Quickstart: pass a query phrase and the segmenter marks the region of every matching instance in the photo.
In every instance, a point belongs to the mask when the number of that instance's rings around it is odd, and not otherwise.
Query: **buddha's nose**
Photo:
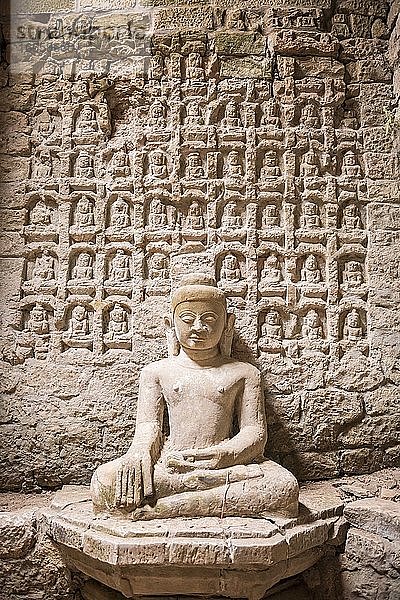
[[[192,325],[192,330],[195,331],[201,331],[204,329],[204,325],[199,317],[197,317],[194,321]]]

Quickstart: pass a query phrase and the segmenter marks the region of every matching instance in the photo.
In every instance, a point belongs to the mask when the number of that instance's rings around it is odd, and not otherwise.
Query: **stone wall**
[[[269,431],[268,454],[289,468],[302,480],[365,472],[399,463],[399,318],[398,253],[400,229],[396,103],[392,74],[398,67],[396,5],[380,1],[198,2],[177,6],[167,2],[79,0],[80,14],[75,0],[17,0],[12,18],[3,24],[3,35],[12,42],[2,47],[1,92],[1,289],[2,403],[0,421],[2,456],[1,489],[26,490],[87,482],[95,466],[125,451],[134,430],[138,373],[143,365],[166,354],[162,315],[168,311],[168,296],[183,272],[200,269],[214,274],[238,319],[233,353],[260,366],[265,376]]]

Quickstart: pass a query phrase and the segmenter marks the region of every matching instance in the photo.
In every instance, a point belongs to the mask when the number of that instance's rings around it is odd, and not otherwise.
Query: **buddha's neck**
[[[184,365],[191,367],[207,367],[215,365],[220,357],[219,347],[214,347],[214,348],[202,350],[200,349],[195,349],[181,348],[178,357],[179,362]]]

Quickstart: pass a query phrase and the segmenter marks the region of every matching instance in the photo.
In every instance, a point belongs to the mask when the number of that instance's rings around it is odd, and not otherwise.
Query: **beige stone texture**
[[[400,465],[398,393],[399,380],[399,114],[398,3],[371,0],[307,1],[186,2],[98,3],[70,2],[32,2],[20,3],[21,16],[2,26],[0,83],[1,139],[0,247],[1,457],[0,489],[29,492],[75,484],[87,485],[97,467],[125,455],[135,434],[139,376],[146,366],[168,356],[163,315],[169,312],[170,296],[186,273],[204,272],[215,278],[236,318],[231,357],[262,371],[268,437],[264,454],[302,480],[348,476],[349,498],[369,498],[369,493],[386,501],[398,501],[397,484],[377,484],[370,472]],[[334,546],[329,577],[311,566],[307,585],[325,600],[333,598],[341,581],[349,598],[396,599],[396,567],[384,557],[369,565],[367,545],[396,544],[373,531],[351,525],[353,557],[337,578],[332,572],[343,550]],[[26,572],[19,562],[22,575],[15,586],[20,597],[49,593],[46,588],[29,591]],[[188,412],[195,425],[197,403]],[[19,572],[13,562],[11,558],[7,573]],[[251,557],[252,547],[239,550]]]

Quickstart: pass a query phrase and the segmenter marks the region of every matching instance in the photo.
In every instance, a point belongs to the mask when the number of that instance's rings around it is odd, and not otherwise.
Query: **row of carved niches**
[[[244,240],[250,227],[258,230],[259,241],[271,241],[283,246],[287,235],[294,231],[297,243],[326,243],[327,236],[333,228],[338,230],[338,236],[342,243],[366,243],[365,208],[349,194],[343,204],[325,203],[320,200],[304,200],[299,205],[283,202],[283,195],[279,193],[268,193],[260,197],[258,206],[248,201],[245,196],[237,192],[233,195],[226,193],[214,203],[206,203],[206,195],[198,191],[194,198],[189,196],[179,202],[173,203],[169,195],[159,190],[153,194],[147,194],[142,205],[133,201],[133,195],[125,193],[111,193],[106,202],[96,205],[96,195],[92,193],[76,193],[66,202],[59,203],[54,195],[33,193],[28,203],[24,236],[28,242],[58,241],[61,227],[67,226],[71,243],[93,242],[101,230],[108,242],[134,241],[135,231],[144,228],[150,237],[164,237],[174,230],[182,231],[185,241],[204,241],[206,230],[211,227],[218,230],[218,235],[222,241]]]
[[[287,99],[284,104],[272,96],[265,98],[265,93],[243,102],[242,97],[249,92],[244,85],[233,97],[224,93],[214,99],[209,99],[209,90],[204,86],[203,95],[189,95],[182,89],[182,101],[171,103],[164,97],[157,97],[137,109],[136,132],[149,142],[165,141],[171,138],[176,127],[180,127],[180,131],[184,141],[190,139],[206,142],[208,136],[217,134],[221,143],[233,141],[244,142],[246,138],[246,131],[250,128],[255,128],[261,140],[265,137],[279,140],[283,139],[284,133],[283,129],[292,128],[300,129],[296,133],[300,135],[309,130],[311,137],[324,137],[324,128],[335,129],[340,140],[341,134],[340,130],[357,130],[359,126],[358,108],[356,101],[344,100],[344,87],[343,82],[332,80],[332,85],[337,87],[342,96],[342,103],[333,103],[324,97],[331,91],[323,80],[313,83],[319,89],[309,89],[314,95],[312,100],[302,95],[307,90],[304,83],[296,82],[298,96],[291,101]]]
[[[325,309],[317,305],[308,305],[296,313],[290,311],[284,307],[271,306],[261,312],[259,318],[258,349],[262,353],[285,356],[295,359],[301,356],[317,357],[327,355],[341,357],[351,351],[357,351],[367,355],[369,348],[367,337],[367,315],[365,303],[358,302],[354,306],[347,302],[342,308],[332,311],[328,318]]]
[[[17,334],[16,341],[17,356],[22,360],[28,358],[45,359],[50,351],[65,351],[71,348],[93,350],[95,345],[102,353],[111,350],[131,350],[133,326],[132,317],[132,309],[125,300],[116,300],[106,304],[102,310],[96,312],[91,304],[87,301],[74,301],[65,308],[65,313],[56,326],[53,308],[51,304],[44,301],[26,305],[22,312],[22,320],[21,331]]]
[[[28,303],[22,312],[22,330],[17,334],[16,341],[17,355],[22,359],[31,358],[46,359],[52,345],[54,351],[65,351],[71,348],[93,351],[95,344],[97,351],[105,352],[111,350],[131,350],[132,344],[133,321],[132,308],[125,301],[114,301],[105,306],[101,311],[88,302],[76,301],[67,306],[56,330],[53,307],[45,302]],[[325,311],[319,307],[307,307],[297,314],[280,307],[271,307],[260,313],[259,322],[258,344],[260,352],[285,355],[294,358],[303,355],[323,355],[331,353],[342,355],[351,350],[356,349],[364,354],[368,352],[366,311],[364,306],[354,306],[348,305],[327,321]]]
[[[321,143],[339,145],[345,140],[354,142],[359,139],[355,132],[346,132],[347,128],[354,131],[358,126],[356,110],[341,106],[334,108],[341,127],[334,128],[334,118],[331,107],[320,107],[317,102],[301,97],[296,99],[294,104],[286,104],[279,107],[274,97],[264,100],[260,98],[257,102],[240,102],[224,97],[224,99],[208,102],[203,97],[189,97],[183,102],[179,103],[178,113],[174,101],[174,114],[164,98],[156,98],[149,104],[138,109],[134,124],[137,141],[142,145],[171,141],[178,127],[181,135],[180,142],[184,145],[194,144],[204,147],[242,146],[248,139],[248,135],[256,127],[256,138],[255,142],[257,146],[269,139],[282,143],[286,146],[285,137],[289,136],[296,138],[296,142],[306,139]],[[108,139],[112,116],[101,102],[100,107],[92,103],[80,105],[75,109],[75,114],[62,116],[58,110],[46,109],[31,117],[32,129],[31,139],[33,146],[39,150],[45,148],[56,150],[66,146],[66,138],[69,147],[76,148],[75,157],[81,152],[98,147],[104,147],[104,142]],[[109,166],[109,172],[120,171],[119,176],[127,176],[128,172],[119,154]],[[98,115],[99,111],[106,112],[101,120]],[[328,112],[331,117],[330,123],[324,113]],[[62,129],[68,125],[69,131],[63,133]],[[284,132],[289,128],[289,133]]]
[[[134,255],[130,244],[125,243],[123,247],[116,247],[112,245],[103,252],[97,252],[94,245],[80,243],[73,246],[70,250],[68,258],[61,265],[56,253],[56,249],[52,247],[38,248],[32,249],[25,260],[22,289],[25,296],[30,296],[34,294],[56,295],[59,290],[61,296],[81,295],[94,297],[96,293],[109,296],[114,295],[121,295],[129,297],[142,298],[143,294],[152,295],[164,295],[169,293],[170,289],[169,257],[164,248],[152,247],[145,257]],[[65,294],[61,291],[66,289]]]
[[[328,298],[328,293],[336,299],[354,297],[365,299],[368,293],[365,265],[365,249],[359,247],[359,254],[339,252],[336,261],[322,253],[308,253],[298,256],[289,256],[285,258],[276,251],[268,251],[264,254],[259,254],[256,273],[258,294],[260,301],[268,297],[273,298],[279,304],[306,304],[311,300],[323,306]],[[218,256],[216,260],[216,273],[218,284],[228,296],[238,296],[245,297],[250,281],[254,278],[254,273],[247,273],[245,255],[238,251],[227,251]]]
[[[254,153],[246,153],[244,144],[240,150],[228,150],[224,152],[202,151],[189,151],[172,161],[172,154],[161,149],[151,150],[143,155],[136,167],[135,172],[146,187],[169,184],[179,178],[184,187],[203,187],[208,179],[225,179],[231,188],[243,187],[247,181],[256,181],[261,189],[273,189],[278,190],[284,187],[284,177],[291,176],[302,177],[304,189],[324,188],[327,184],[323,176],[339,176],[339,185],[348,180],[361,179],[363,175],[356,153],[352,150],[332,155],[327,152],[316,153],[313,149],[301,155],[293,148],[278,156],[278,151],[262,147]],[[31,169],[31,179],[45,180],[63,172],[66,177],[70,176],[80,180],[89,180],[103,178],[117,180],[121,178],[129,178],[134,169],[130,165],[136,161],[121,148],[115,152],[108,164],[103,162],[103,156],[94,155],[96,149],[77,150],[70,153],[66,169],[62,168],[60,158],[56,151],[46,146],[38,149],[32,158]],[[124,185],[131,187],[133,182],[129,179]]]
[[[61,266],[54,246],[32,248],[25,261],[22,290],[25,296],[36,294],[56,295],[58,291],[63,294],[93,296],[97,293],[104,295],[122,295],[132,298],[170,293],[169,255],[171,248],[166,242],[149,244],[147,254],[135,254],[129,243],[124,243],[123,247],[111,244],[100,253],[93,244],[78,243],[71,247],[68,258],[63,261]],[[218,285],[230,296],[245,297],[250,283],[256,275],[259,298],[274,297],[283,303],[290,302],[306,303],[311,298],[323,303],[327,300],[328,292],[336,298],[355,297],[366,298],[368,292],[365,264],[365,249],[360,245],[342,247],[334,257],[328,256],[322,247],[315,245],[319,250],[296,255],[284,255],[272,250],[259,251],[256,270],[248,271],[245,254],[237,250],[224,250],[216,257],[215,268]]]

